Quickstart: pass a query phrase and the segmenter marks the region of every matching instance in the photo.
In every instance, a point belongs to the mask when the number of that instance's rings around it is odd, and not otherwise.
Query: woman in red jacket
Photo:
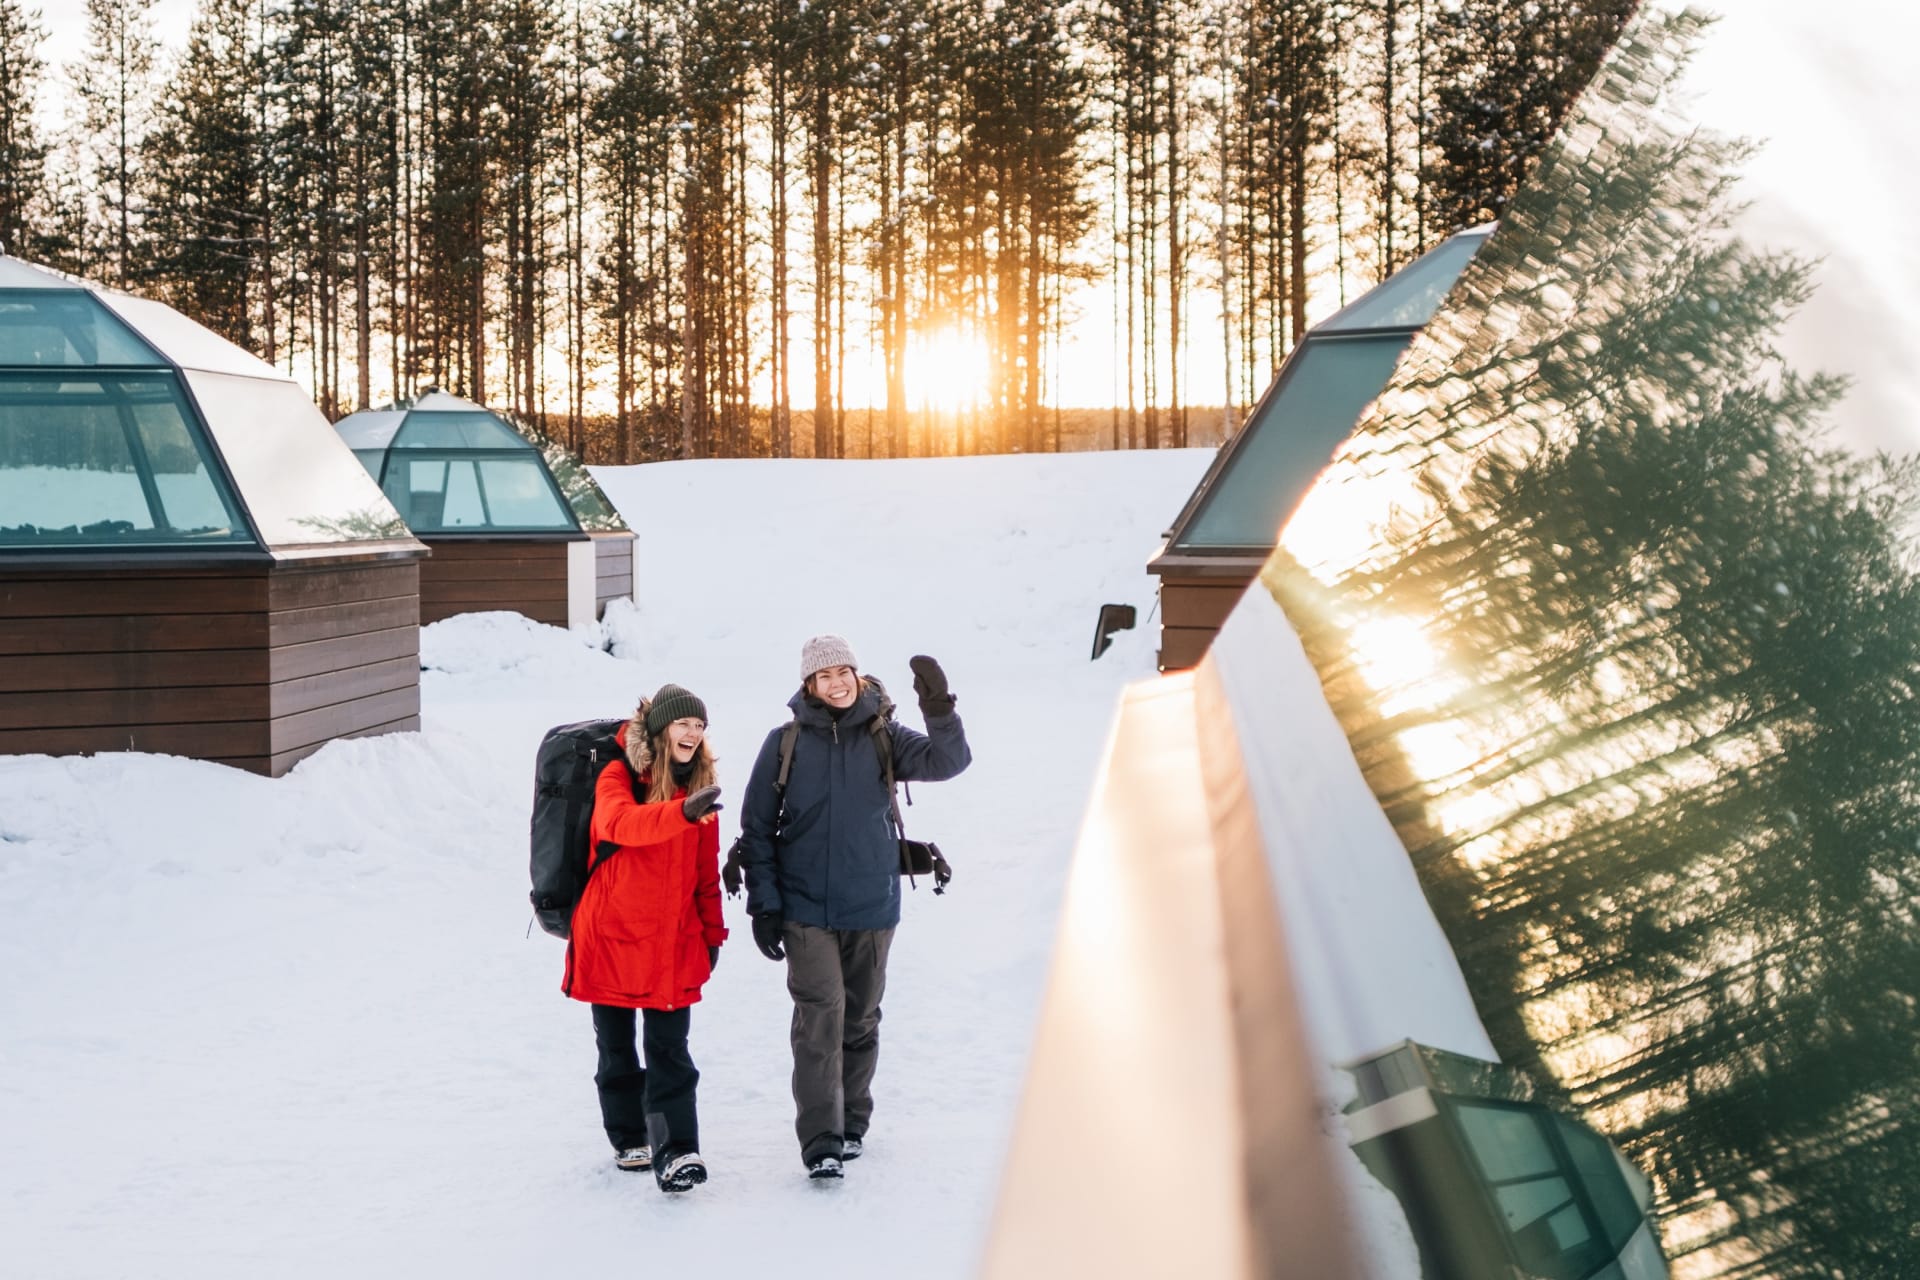
[[[670,683],[640,705],[619,736],[627,757],[608,764],[598,777],[591,829],[593,866],[572,920],[563,992],[591,1005],[600,1061],[596,1075],[604,1126],[622,1170],[652,1169],[662,1191],[681,1192],[707,1179],[699,1148],[695,1096],[698,1074],[687,1047],[691,1005],[699,1000],[725,937],[718,872],[717,796],[713,758],[705,742],[706,709],[700,698]],[[640,1010],[642,1062],[636,1051],[636,1010]]]

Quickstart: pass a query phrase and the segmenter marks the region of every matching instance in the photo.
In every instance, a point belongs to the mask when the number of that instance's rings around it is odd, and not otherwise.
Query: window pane
[[[1416,328],[1426,325],[1487,236],[1482,234],[1456,235],[1419,258],[1319,326],[1325,332],[1372,328]]]
[[[393,438],[394,448],[451,449],[464,448],[485,449],[533,449],[527,441],[494,415],[484,411],[411,411]]]
[[[1537,1118],[1528,1111],[1460,1103],[1455,1110],[1463,1132],[1485,1178],[1492,1182],[1556,1172],[1556,1162]]]
[[[171,374],[102,379],[0,378],[0,543],[45,547],[109,544],[252,541],[220,476],[211,466]]]
[[[1605,1138],[1584,1126],[1556,1115],[1556,1127],[1572,1158],[1577,1176],[1596,1210],[1609,1243],[1617,1248],[1642,1224],[1643,1214],[1627,1183],[1614,1150]]]
[[[443,463],[445,470],[445,506],[442,522],[442,527],[478,529],[489,527],[491,523],[484,504],[475,463],[470,459]]]
[[[378,487],[300,386],[289,379],[242,377],[190,369],[183,374],[204,416],[209,435],[220,451],[270,549],[404,538],[408,532]]]
[[[0,366],[73,367],[112,365],[158,368],[165,362],[85,290],[17,289],[0,291]]]
[[[1363,408],[1378,396],[1411,337],[1395,335],[1360,339],[1310,339],[1296,351],[1283,372],[1284,382],[1243,429],[1243,436],[1193,518],[1175,542],[1176,547],[1272,547],[1282,524],[1336,449],[1351,432]]]
[[[1517,1233],[1530,1224],[1562,1208],[1571,1206],[1571,1188],[1564,1178],[1550,1177],[1495,1187],[1495,1196],[1509,1230]]]
[[[479,463],[480,480],[484,488],[486,505],[494,526],[506,528],[571,530],[575,524],[568,509],[562,504],[540,461],[536,457],[523,460],[488,459]]]

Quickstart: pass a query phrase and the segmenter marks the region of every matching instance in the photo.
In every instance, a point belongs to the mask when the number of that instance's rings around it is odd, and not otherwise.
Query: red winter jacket
[[[718,825],[690,823],[681,810],[682,787],[671,801],[651,804],[636,802],[632,772],[626,762],[615,759],[598,777],[591,832],[596,864],[573,915],[562,992],[584,1002],[634,1008],[672,1010],[696,1003],[711,972],[707,949],[725,940],[718,870]],[[599,857],[604,842],[618,847]]]

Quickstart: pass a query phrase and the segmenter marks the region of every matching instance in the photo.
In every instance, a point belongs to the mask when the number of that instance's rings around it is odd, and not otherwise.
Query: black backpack
[[[531,902],[541,928],[552,936],[569,938],[571,917],[596,863],[591,858],[591,820],[598,775],[610,761],[625,758],[615,734],[627,721],[623,719],[588,721],[554,727],[543,736],[536,756],[536,786],[531,819]]]

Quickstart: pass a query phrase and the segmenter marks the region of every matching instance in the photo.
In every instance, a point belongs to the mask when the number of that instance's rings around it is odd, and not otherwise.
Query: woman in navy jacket
[[[890,819],[891,799],[872,728],[888,704],[878,682],[860,676],[852,650],[843,638],[827,634],[803,645],[800,689],[789,702],[798,726],[784,794],[777,786],[782,728],[771,731],[756,760],[742,809],[742,854],[755,942],[771,960],[785,960],[795,1009],[791,1033],[797,1135],[810,1177],[840,1177],[843,1161],[860,1155],[872,1111],[871,1083],[877,1063],[880,1008],[892,935],[900,917],[899,846]],[[919,655],[910,661],[926,734],[889,722],[893,774],[898,781],[938,781],[955,777],[972,759],[944,672],[933,659]]]

